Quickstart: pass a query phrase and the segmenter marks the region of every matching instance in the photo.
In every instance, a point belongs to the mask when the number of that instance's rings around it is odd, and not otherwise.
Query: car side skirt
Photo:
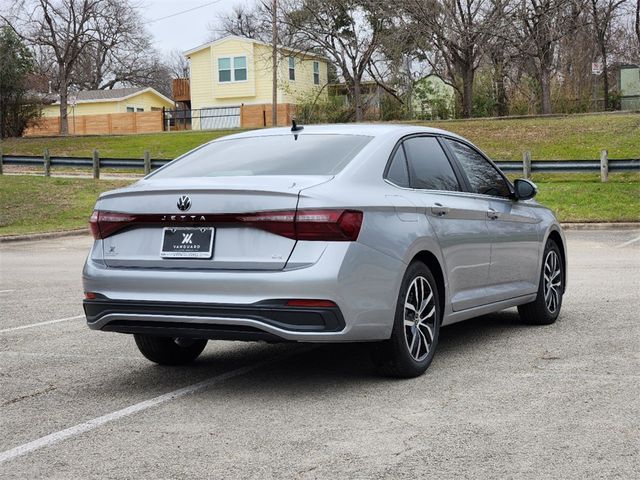
[[[521,296],[501,301],[464,310],[450,313],[443,319],[442,325],[448,325],[472,318],[488,314],[534,301],[536,299],[537,293]]]

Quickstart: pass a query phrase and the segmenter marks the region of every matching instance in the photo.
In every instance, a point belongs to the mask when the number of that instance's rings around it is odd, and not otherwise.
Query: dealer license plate
[[[214,228],[209,227],[205,228],[178,228],[166,227],[163,231],[163,238],[161,252],[161,257],[166,258],[187,258],[208,259],[212,257],[214,233]]]

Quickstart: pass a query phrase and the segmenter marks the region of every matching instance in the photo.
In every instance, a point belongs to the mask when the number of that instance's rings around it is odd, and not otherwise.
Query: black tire
[[[401,284],[396,307],[393,329],[390,339],[375,345],[372,352],[373,361],[381,374],[401,378],[413,378],[421,375],[426,371],[434,357],[438,341],[441,321],[441,308],[436,281],[428,267],[420,262],[414,262],[408,267]],[[414,281],[421,282],[420,278],[426,280],[433,295],[424,308],[424,315],[428,315],[433,309],[433,314],[428,319],[428,324],[418,328],[415,323],[418,320],[406,319],[410,322],[414,320],[414,326],[405,326],[405,301],[410,300],[411,296],[407,296],[409,288],[413,285]],[[428,326],[432,334],[432,341],[428,348],[424,347],[424,343],[417,345],[417,355],[410,351],[409,338],[414,336],[416,331],[425,333],[416,340],[420,342],[428,341],[429,331]],[[413,317],[412,310],[408,310],[408,316]],[[428,298],[427,293],[423,296]],[[421,350],[422,346],[426,350]]]
[[[536,325],[549,325],[554,323],[558,317],[561,309],[564,290],[564,277],[565,275],[561,252],[556,242],[550,239],[546,244],[543,256],[539,287],[536,299],[530,303],[518,306],[518,310],[521,320],[526,323]],[[549,291],[549,295],[553,296],[557,299],[554,304],[553,299],[545,295],[546,286],[545,279],[547,271],[546,266],[550,255],[555,256],[559,270],[555,279],[551,282],[557,284],[554,289],[558,296],[555,296],[553,291]]]
[[[171,337],[162,337],[138,334],[134,334],[136,344],[141,353],[150,361],[163,365],[183,365],[194,361],[201,353],[204,349],[207,343],[207,339],[175,339]]]

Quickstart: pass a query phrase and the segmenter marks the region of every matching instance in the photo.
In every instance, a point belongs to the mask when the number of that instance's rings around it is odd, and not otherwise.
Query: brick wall
[[[162,111],[152,111],[148,112],[136,112],[72,116],[68,117],[68,131],[70,135],[99,135],[149,133],[159,132],[163,131],[163,124]],[[60,134],[60,117],[42,117],[37,124],[25,130],[24,136],[52,136]]]

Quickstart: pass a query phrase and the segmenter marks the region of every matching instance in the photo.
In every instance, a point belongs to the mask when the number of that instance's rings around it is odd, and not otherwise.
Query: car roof
[[[388,123],[353,123],[349,124],[304,125],[304,129],[298,132],[301,134],[324,134],[347,135],[363,135],[376,137],[380,137],[390,135],[396,135],[399,137],[416,133],[437,134],[441,135],[444,134],[459,138],[463,138],[458,135],[448,131],[440,129],[415,125]],[[243,132],[219,138],[222,139],[248,138],[252,137],[278,135],[291,134],[291,127],[280,127],[276,128],[267,128]]]

